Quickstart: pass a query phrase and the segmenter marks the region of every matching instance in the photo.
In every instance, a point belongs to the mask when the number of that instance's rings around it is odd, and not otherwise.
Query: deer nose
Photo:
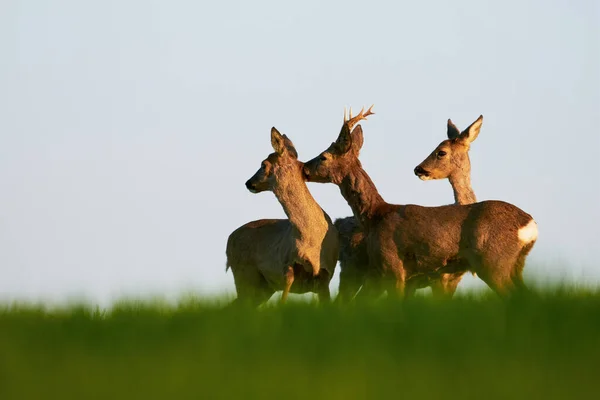
[[[419,176],[422,175],[428,175],[427,171],[420,166],[416,166],[414,170],[415,175]]]

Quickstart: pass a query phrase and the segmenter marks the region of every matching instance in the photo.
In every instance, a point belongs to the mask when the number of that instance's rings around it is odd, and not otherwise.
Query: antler
[[[348,116],[346,113],[346,108],[344,108],[344,123],[348,128],[350,130],[359,122],[362,120],[366,120],[367,116],[373,115],[372,109],[374,105],[371,105],[365,113],[364,106],[359,113],[359,114],[354,117],[352,115],[352,108],[350,107]]]

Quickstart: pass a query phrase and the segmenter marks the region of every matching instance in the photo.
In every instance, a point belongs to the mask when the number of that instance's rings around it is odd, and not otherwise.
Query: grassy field
[[[383,301],[371,306],[319,307],[313,304],[289,304],[284,307],[264,307],[258,310],[230,309],[199,300],[185,300],[174,306],[152,302],[123,302],[106,311],[83,306],[54,309],[23,305],[0,305],[0,399],[306,399],[448,398],[501,399],[528,398],[559,399],[597,397],[600,386],[600,291],[563,290],[542,293],[540,299],[506,305],[493,296],[462,296],[448,302],[438,302],[424,296],[403,304]]]

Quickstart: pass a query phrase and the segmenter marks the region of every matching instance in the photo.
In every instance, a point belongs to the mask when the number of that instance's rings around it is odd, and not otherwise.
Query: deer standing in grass
[[[440,143],[436,148],[413,172],[423,180],[436,179],[449,179],[454,193],[455,204],[471,204],[477,201],[470,182],[470,160],[468,154],[471,142],[477,138],[481,128],[483,117],[481,116],[461,133],[449,118],[447,125],[447,133],[448,139]],[[365,281],[368,265],[368,258],[365,234],[356,218],[352,217],[336,219],[334,223],[340,235],[340,279],[338,300],[348,301],[356,294]],[[433,297],[444,298],[449,298],[453,296],[460,281],[465,272],[460,271],[452,273],[443,273],[438,277],[432,276],[427,279],[422,279],[418,286],[423,287],[431,286]],[[373,113],[368,109],[368,115]]]
[[[453,190],[455,203],[464,205],[478,202],[471,185],[471,167],[469,153],[471,143],[478,137],[484,117],[481,116],[462,132],[448,118],[447,125],[447,139],[441,142],[427,158],[414,169],[414,173],[422,180],[448,179]],[[442,273],[440,278],[431,284],[432,293],[436,296],[449,298],[453,296],[465,272]]]
[[[530,215],[513,205],[502,201],[486,201],[465,205],[456,204],[437,207],[426,207],[415,205],[396,205],[385,202],[357,159],[364,140],[361,125],[351,130],[358,122],[370,114],[370,110],[346,121],[336,141],[318,156],[304,165],[304,173],[309,181],[337,184],[365,233],[369,265],[366,279],[359,296],[366,297],[379,294],[386,289],[389,297],[403,297],[411,294],[426,281],[440,278],[441,274],[472,271],[503,299],[526,289],[522,276],[525,260],[538,236],[537,224]]]
[[[226,251],[227,259],[227,269],[232,268],[237,294],[236,302],[248,302],[254,305],[259,305],[268,300],[275,291],[282,290],[281,303],[285,302],[290,292],[295,293],[317,292],[320,302],[326,302],[330,300],[329,284],[336,266],[339,248],[337,231],[328,215],[321,209],[308,190],[303,172],[303,163],[298,160],[296,149],[287,136],[281,134],[273,127],[271,133],[271,143],[275,152],[271,154],[261,163],[261,167],[246,183],[247,189],[253,193],[273,191],[289,219],[266,219],[249,222],[235,230],[228,238]]]

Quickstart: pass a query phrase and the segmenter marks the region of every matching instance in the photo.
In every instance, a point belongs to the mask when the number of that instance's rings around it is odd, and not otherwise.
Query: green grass
[[[282,307],[265,307],[259,310],[223,309],[218,305],[198,300],[187,300],[175,305],[147,302],[123,302],[108,310],[77,306],[54,309],[23,305],[0,305],[0,399],[260,399],[269,398],[292,399],[458,398],[495,399],[533,398],[556,399],[598,397],[600,377],[600,291],[564,290],[544,293],[537,300],[506,305],[493,296],[460,297],[448,302],[437,302],[423,296],[403,305],[384,301],[370,306],[337,307],[295,303]]]

